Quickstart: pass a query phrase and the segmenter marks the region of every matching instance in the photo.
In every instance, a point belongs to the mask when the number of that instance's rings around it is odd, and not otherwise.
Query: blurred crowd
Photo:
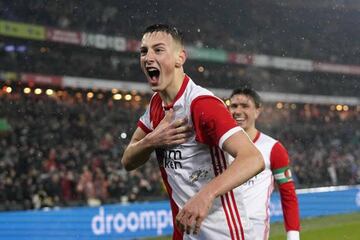
[[[129,38],[139,39],[140,34],[145,26],[158,22],[170,23],[181,27],[185,32],[189,43],[201,47],[210,47],[251,54],[255,53],[317,60],[322,61],[352,64],[359,64],[360,49],[356,39],[360,38],[359,31],[355,31],[353,26],[360,22],[357,8],[341,7],[330,2],[328,6],[318,7],[307,4],[303,6],[296,4],[282,4],[277,1],[179,1],[170,3],[164,0],[148,1],[136,0],[124,2],[111,0],[99,1],[83,1],[79,0],[67,1],[25,0],[2,0],[0,4],[0,15],[3,19],[37,24],[77,31],[83,31],[113,35],[119,35]]]
[[[11,126],[10,130],[1,133],[0,144],[0,209],[22,209],[71,205],[96,205],[101,203],[122,202],[143,200],[151,196],[151,199],[162,198],[162,186],[159,180],[159,172],[153,170],[156,162],[152,161],[143,169],[129,173],[125,172],[121,165],[120,161],[124,147],[128,142],[128,138],[134,129],[138,118],[143,109],[139,104],[123,101],[114,101],[110,98],[101,100],[83,101],[83,95],[70,96],[64,91],[61,96],[52,97],[18,93],[7,94],[0,97],[0,116]]]
[[[24,94],[21,87],[10,93],[0,92],[0,118],[10,126],[7,130],[2,129],[0,139],[0,210],[11,210],[82,205],[92,206],[107,203],[130,202],[163,199],[167,197],[160,179],[157,163],[154,157],[142,168],[128,173],[123,168],[120,161],[124,148],[136,126],[137,120],[142,113],[150,97],[145,94],[141,101],[115,101],[110,93],[102,93],[101,97],[88,98],[83,91],[70,89],[58,91],[53,96],[29,94]],[[264,108],[258,127],[264,132],[280,139],[288,150],[292,163],[294,177],[298,188],[333,185],[360,184],[360,109],[352,107],[346,111],[335,111],[334,106],[296,105],[285,104],[280,107],[268,103]]]

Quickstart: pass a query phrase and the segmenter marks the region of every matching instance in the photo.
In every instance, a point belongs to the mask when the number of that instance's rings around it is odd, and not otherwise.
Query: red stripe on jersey
[[[241,233],[242,239],[244,239],[244,233],[241,220],[240,215],[238,211],[237,202],[236,204],[234,193],[232,189],[229,193],[230,193],[232,203],[234,207],[236,216],[239,224]],[[227,166],[224,154],[222,150],[218,149],[220,157],[220,161],[222,161],[223,165],[223,169],[226,170]]]
[[[229,229],[231,237],[232,240],[234,240],[234,235],[230,220],[229,213],[228,213],[224,199],[224,197],[222,196],[220,197],[223,208],[225,213],[226,219]],[[220,167],[215,159],[215,154],[216,150],[215,147],[210,147],[210,151],[213,167],[215,176],[219,175]]]
[[[221,201],[226,217],[227,222],[229,227],[231,238],[232,240],[235,239],[234,236],[233,230],[231,224],[229,214],[227,209],[226,206],[224,199],[224,196],[221,196]]]
[[[272,176],[271,179],[272,177],[271,183],[268,188],[267,194],[267,198],[265,203],[266,217],[264,221],[265,228],[264,231],[264,240],[267,240],[269,237],[269,229],[270,231],[269,220],[270,216],[269,215],[269,210],[270,206],[269,205],[271,193],[272,193],[273,189],[274,180]]]
[[[162,106],[162,101],[159,94],[157,93],[155,93],[152,98],[150,104],[150,121],[152,125],[153,129],[155,129],[161,121],[164,118],[165,114],[164,110]]]
[[[146,126],[143,122],[139,120],[137,126],[143,130],[146,134],[151,133],[149,132],[153,131],[148,128]]]
[[[240,235],[238,227],[236,223],[236,220],[234,214],[234,209],[233,209],[231,204],[230,201],[229,193],[225,193],[227,194],[224,194],[225,198],[230,214],[231,219],[233,224],[234,225],[237,239],[240,239]],[[220,173],[219,171],[220,175],[226,167],[225,165],[222,165],[220,149],[219,148],[215,148],[215,161],[217,161],[219,166]]]
[[[169,109],[173,108],[174,105],[177,100],[182,96],[185,91],[186,88],[189,81],[189,78],[186,74],[184,78],[184,79],[179,91],[176,96],[172,103],[166,106],[164,106],[165,111],[166,110],[170,110]]]
[[[163,181],[169,196],[170,200],[170,204],[172,212],[173,218],[173,224],[174,228],[172,240],[182,240],[183,238],[183,233],[177,228],[175,219],[179,211],[179,208],[175,202],[172,197],[172,189],[168,181],[166,171],[164,167],[159,166]]]
[[[255,143],[259,138],[261,134],[258,130],[257,133],[254,139],[253,138],[253,143]]]

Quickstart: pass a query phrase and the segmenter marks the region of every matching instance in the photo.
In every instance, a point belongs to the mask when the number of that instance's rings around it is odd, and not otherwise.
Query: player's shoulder
[[[192,81],[189,81],[189,86],[187,90],[187,95],[186,97],[190,100],[191,104],[191,106],[201,103],[200,105],[214,106],[219,103],[225,106],[225,104],[222,99],[218,98],[220,97],[215,96],[213,92],[203,87],[196,84]],[[215,105],[211,105],[214,104],[216,104]]]
[[[257,141],[268,144],[274,145],[278,142],[279,142],[278,140],[262,132],[261,131],[259,137]]]
[[[213,93],[209,90],[199,85],[198,85],[194,82],[193,82],[191,78],[189,78],[189,82],[186,90],[187,94],[187,97],[193,100],[197,98],[197,97],[204,96],[215,97]]]

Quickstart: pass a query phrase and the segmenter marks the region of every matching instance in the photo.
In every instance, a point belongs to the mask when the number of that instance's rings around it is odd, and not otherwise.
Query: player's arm
[[[228,192],[240,185],[264,169],[264,161],[262,155],[249,138],[247,134],[237,125],[226,108],[218,102],[208,99],[207,103],[200,101],[194,110],[194,115],[200,116],[200,119],[193,115],[193,120],[197,133],[197,140],[212,146],[217,145],[229,153],[235,158],[231,165],[219,175],[213,179],[185,204],[179,213],[176,218],[176,222],[180,229],[187,231],[189,233],[193,228],[196,235],[200,227],[201,223],[207,215],[215,198]],[[207,107],[211,104],[211,108]]]
[[[157,148],[162,147],[166,147],[180,144],[184,143],[188,139],[191,128],[188,125],[186,119],[180,119],[174,120],[174,113],[172,109],[167,112],[164,118],[155,129],[147,134],[142,128],[138,127],[135,131],[133,135],[129,144],[125,150],[121,161],[124,166],[126,170],[130,171],[142,165],[150,158],[150,154]]]
[[[299,233],[300,229],[300,224],[299,209],[298,202],[295,190],[295,186],[291,176],[291,173],[289,165],[289,159],[288,154],[286,150],[281,143],[277,142],[272,149],[270,157],[271,167],[275,180],[278,186],[280,195],[283,212],[284,221],[284,225],[287,233],[287,240],[296,240],[300,239]]]

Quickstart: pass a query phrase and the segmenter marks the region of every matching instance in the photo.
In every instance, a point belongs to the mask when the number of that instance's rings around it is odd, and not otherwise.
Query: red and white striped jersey
[[[265,240],[269,238],[270,222],[270,210],[269,206],[270,202],[270,196],[274,188],[274,179],[278,183],[284,215],[285,226],[287,231],[299,231],[300,226],[299,219],[299,212],[297,199],[295,191],[295,187],[291,178],[291,172],[290,174],[288,153],[281,143],[273,138],[263,133],[258,132],[254,140],[253,141],[255,145],[261,152],[265,162],[265,169],[261,172],[243,184],[239,188],[243,194],[243,198],[246,208],[247,214],[254,227],[256,238],[258,240]],[[233,159],[230,155],[230,163]]]
[[[178,212],[190,198],[196,194],[201,188],[217,175],[223,172],[228,167],[222,147],[225,140],[236,132],[242,130],[232,118],[223,102],[207,90],[195,84],[189,77],[185,76],[183,83],[173,103],[169,106],[165,106],[158,93],[154,94],[146,111],[139,121],[137,125],[147,133],[155,129],[163,118],[167,110],[174,109],[175,119],[186,118],[194,130],[192,135],[186,143],[171,148],[161,149],[156,149],[156,153],[163,180],[168,191],[174,220]],[[193,235],[182,234],[175,226],[173,239],[248,239],[253,239],[252,227],[245,214],[245,210],[239,188],[215,199],[207,217],[202,223],[199,234]]]

